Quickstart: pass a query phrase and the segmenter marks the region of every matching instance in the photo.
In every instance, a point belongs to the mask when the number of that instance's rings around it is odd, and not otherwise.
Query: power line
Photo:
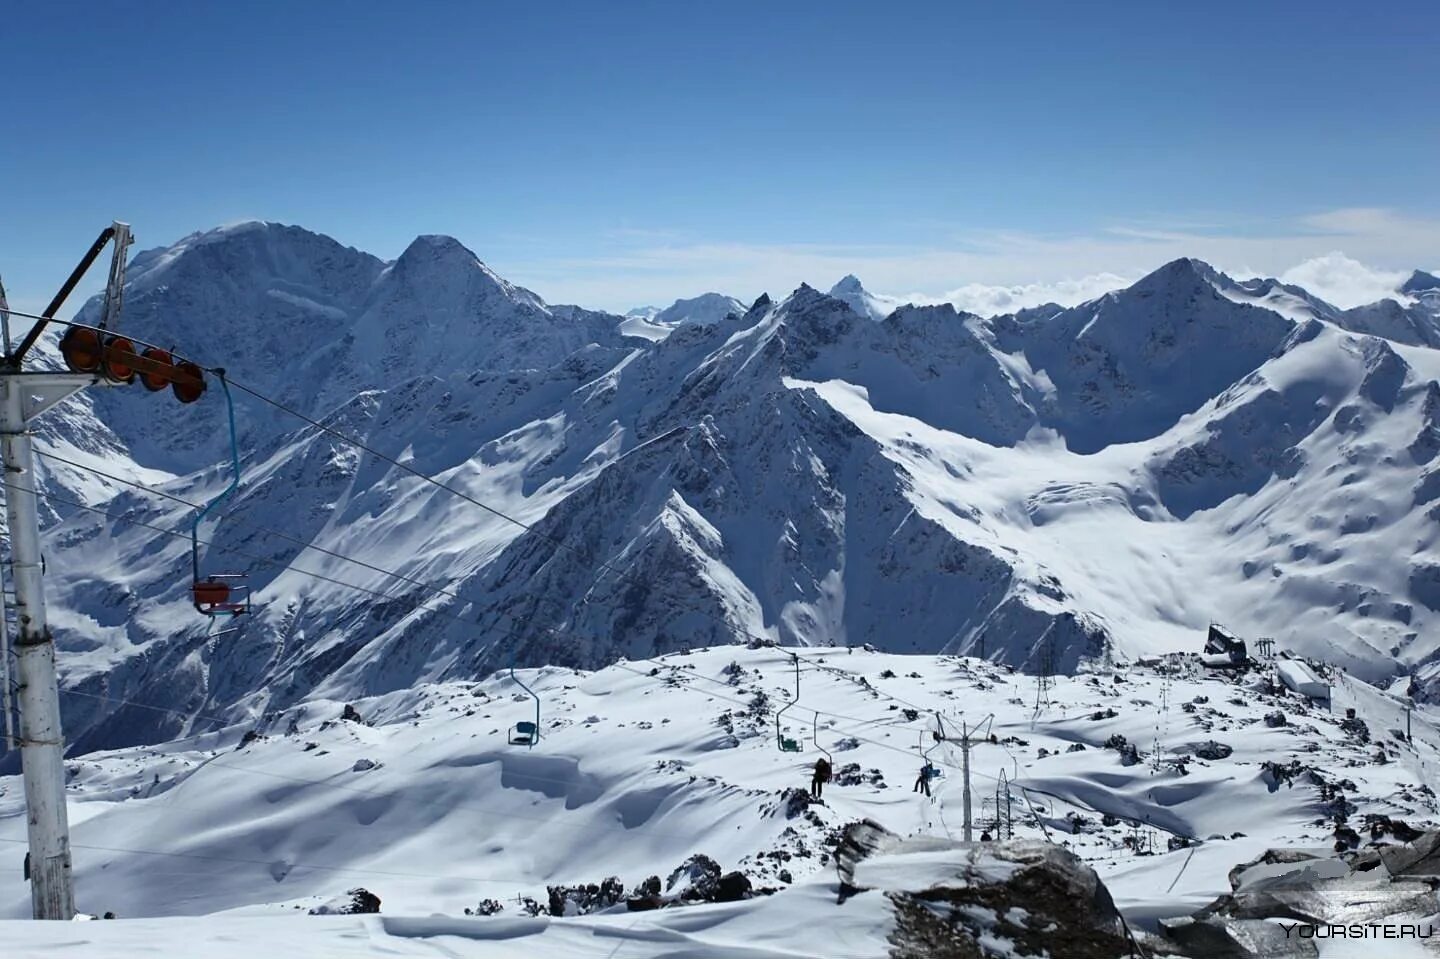
[[[308,425],[373,456],[439,489],[452,494],[500,518],[540,537],[560,548],[568,550],[587,562],[594,562],[599,569],[615,573],[618,579],[626,579],[630,571],[615,567],[611,562],[593,557],[583,550],[552,534],[542,532],[533,524],[528,524],[503,511],[467,493],[445,484],[401,461],[382,453],[366,443],[264,394],[252,387],[237,381],[227,373],[226,382],[271,407],[295,417]],[[622,455],[628,455],[643,447],[689,432],[693,427],[689,425],[680,425],[640,443]],[[724,626],[733,636],[764,642],[774,642],[771,637],[759,635],[725,621]],[[92,330],[101,333],[107,332],[101,328],[81,323],[11,311],[15,314],[39,320],[52,321],[66,326]],[[414,580],[319,547],[308,546],[316,550],[410,582],[419,582]],[[177,361],[185,358],[164,347],[133,337],[127,337],[137,344],[168,350]],[[189,360],[209,372],[220,373],[218,367]],[[685,604],[695,611],[709,617],[709,611],[703,609],[697,604]],[[66,460],[76,468],[87,469],[100,475],[108,475],[92,468]],[[916,709],[922,708],[897,697],[890,696],[896,701]],[[447,590],[426,587],[456,598],[462,598]],[[559,605],[559,601],[537,596],[538,599]],[[589,604],[587,596],[580,599],[580,604]],[[123,483],[130,482],[116,477],[109,477]],[[518,625],[529,626],[523,624],[511,617]],[[239,511],[239,507],[226,516]],[[287,537],[294,543],[300,541]]]
[[[581,550],[556,536],[538,531],[534,526],[463,491],[448,485],[406,463],[379,451],[368,444],[234,379],[228,372],[224,375],[229,385],[280,411],[299,419],[311,427],[365,452],[435,487],[456,496],[485,511],[528,532],[533,532],[551,542],[558,547],[570,550],[588,561],[589,557]],[[636,445],[635,449],[688,432],[692,427],[683,424]],[[50,320],[67,326],[105,333],[101,328],[73,321],[67,321],[9,311],[15,314],[41,320]],[[190,360],[209,373],[219,373],[220,367]],[[601,568],[620,574],[621,570],[603,560],[598,563]],[[160,347],[134,337],[126,337],[140,346]],[[183,359],[180,355],[167,350],[176,360]]]
[[[589,826],[555,822],[553,817],[536,817],[462,801],[427,800],[422,797],[393,795],[370,789],[337,783],[331,780],[318,780],[298,777],[211,760],[207,765],[244,774],[255,775],[371,796],[385,796],[393,800],[448,808],[463,807],[490,814],[541,822],[561,828],[594,832]],[[225,725],[237,725],[218,717],[184,713],[178,710],[67,689],[70,694],[110,702],[116,702],[141,708],[192,718],[204,719]],[[1103,811],[1075,798],[1063,796],[1039,788],[1021,786],[1022,791],[1030,791],[1099,814]],[[853,734],[853,730],[843,730],[858,741],[907,756],[911,756],[910,749]],[[689,692],[696,692],[708,697],[748,708],[749,704],[736,698],[701,690],[682,684],[672,687]],[[501,769],[501,775],[541,782],[552,782],[568,786],[571,781],[511,772]],[[864,721],[798,704],[796,708],[821,716],[864,722]],[[614,667],[648,679],[656,678],[648,673],[617,662]],[[648,830],[651,835],[691,839],[693,835],[654,830]],[[710,679],[669,664],[657,664],[695,678]],[[976,772],[971,775],[999,783],[999,778]],[[954,763],[941,759],[938,764],[954,769],[961,768]],[[1183,835],[1161,826],[1156,826],[1163,831],[1178,835]]]
[[[1061,795],[1033,786],[1022,785],[1018,782],[1014,784],[1023,790],[1046,796],[1060,802],[1103,815],[1104,811],[1076,798]],[[911,756],[910,749],[856,735],[851,731],[853,739],[885,749]],[[681,685],[676,688],[688,691],[692,691],[748,707],[748,703],[729,697]],[[1150,823],[1148,824],[1167,833],[1189,839],[1198,844],[1197,838],[1160,825]],[[824,716],[833,716],[833,714],[797,703],[794,708]],[[972,776],[998,783],[998,777],[978,772],[972,772]],[[955,770],[963,768],[952,761],[939,760],[937,764]],[[648,674],[616,662],[613,667],[627,670],[643,676],[648,676]],[[1110,813],[1121,819],[1137,822],[1133,817]],[[679,669],[672,665],[671,669]]]
[[[248,523],[258,531],[323,554],[424,588],[430,591],[468,602],[464,597],[450,590],[429,584],[423,581],[317,545],[276,529],[253,522],[247,518]],[[124,485],[177,503],[193,509],[201,509],[200,504],[193,503],[179,496],[104,471],[89,465],[76,462],[53,453],[37,450],[36,455],[62,463]],[[240,514],[243,508],[237,507],[217,517],[222,519]]]
[[[312,427],[332,436],[438,488],[457,496],[474,505],[529,532],[533,532],[560,548],[569,550],[587,561],[593,561],[585,552],[556,536],[540,532],[534,527],[464,492],[447,485],[405,463],[380,452],[367,444],[282,403],[269,397],[255,389],[237,381],[227,375],[229,384],[278,410],[293,416]],[[218,549],[231,551],[285,569],[314,577],[340,586],[358,590],[392,601],[409,601],[405,598],[340,581],[313,572],[295,569],[264,557],[259,557],[231,547],[216,545]],[[70,505],[105,515],[113,521],[131,522],[164,533],[188,538],[187,534],[162,528],[136,520],[129,520],[123,517],[114,517],[97,508],[68,500]],[[679,426],[639,445],[641,446],[661,441],[690,430],[691,426]],[[593,560],[601,568],[623,577],[626,573],[605,560]],[[1094,810],[1075,800],[1051,794],[1035,789],[1038,794],[1051,795],[1058,800]],[[444,616],[474,626],[471,621],[437,610],[428,610],[431,614]],[[101,331],[96,327],[72,321],[57,321],[65,325]],[[769,637],[761,637],[738,629],[737,634],[753,639],[769,641]],[[909,754],[906,750],[858,737],[859,741],[868,741],[880,746]],[[1042,684],[1049,679],[1049,664],[1047,660]],[[141,345],[153,345],[132,337],[132,341]],[[218,371],[216,367],[206,365],[206,370],[212,373]],[[518,620],[500,610],[500,615],[509,617],[518,624]],[[818,715],[824,714],[807,707],[800,707]],[[68,502],[63,498],[51,496],[61,502]],[[978,774],[981,778],[994,779],[997,778]],[[954,763],[944,763],[955,769]],[[46,317],[33,317],[39,319],[54,319]],[[29,314],[17,313],[16,315],[33,316]],[[734,628],[728,622],[726,627]],[[20,490],[24,487],[12,487]],[[420,608],[418,602],[414,608]]]
[[[588,553],[556,536],[541,532],[533,524],[528,524],[464,492],[447,485],[405,463],[378,451],[368,444],[326,425],[322,422],[269,397],[226,374],[226,381],[232,386],[279,410],[289,414],[315,428],[400,469],[444,491],[448,492],[554,544],[572,552],[586,562],[594,562],[599,569],[615,573],[618,580],[629,579],[631,570],[618,568],[608,561],[591,557]],[[423,587],[434,593],[439,593],[466,602],[479,602],[466,599],[449,590],[429,586],[413,578],[384,569],[325,548],[312,545],[283,533],[255,524],[256,528],[317,551]],[[133,482],[52,454],[42,454],[51,458],[131,486],[153,492],[194,508],[198,506],[173,495],[149,489]],[[727,621],[722,624],[731,635],[749,640],[772,643],[774,639],[750,631]],[[693,427],[686,425],[676,427],[641,443],[624,454],[628,455],[641,448],[690,431]],[[531,625],[504,611],[490,610],[525,629]],[[881,693],[892,700],[920,712],[924,708],[899,697]],[[73,321],[54,320],[63,325],[106,332],[95,327]],[[708,617],[712,614],[697,603],[682,603],[694,611]],[[562,607],[561,601],[548,597],[532,597],[537,600]],[[142,340],[131,337],[132,341],[143,346],[155,346]],[[357,586],[353,587],[376,595],[391,596]],[[588,606],[588,594],[577,602]],[[218,372],[218,367],[204,366],[208,372]],[[238,507],[225,515],[233,515],[241,511]],[[240,555],[250,555],[241,551],[230,549]],[[468,620],[461,620],[468,625],[477,625]],[[178,354],[173,354],[177,360],[182,358]],[[224,551],[228,547],[216,546]],[[271,565],[281,565],[269,560]]]
[[[307,544],[297,538],[276,530],[256,524],[257,529],[317,551],[423,587],[433,593],[446,595],[464,602],[471,602],[458,594],[438,587],[431,587],[422,582],[325,548]],[[847,678],[880,696],[920,712],[932,711],[880,689],[853,673],[830,665],[816,662],[814,658],[803,656],[796,651],[788,654],[806,663],[808,668],[824,671]],[[191,508],[199,508],[198,505],[173,494],[151,488],[73,461],[57,455],[41,452],[40,455],[156,495]],[[205,544],[224,551],[231,551],[252,558],[260,559],[278,567],[305,575],[318,575],[265,558],[211,541]],[[108,518],[123,522],[131,522],[174,535],[182,535],[177,531],[168,531],[125,517],[112,517],[107,513],[102,513]],[[869,725],[877,721],[828,713],[833,717]],[[101,513],[98,507],[91,507],[58,497],[53,497],[62,502]],[[340,585],[363,590],[367,588],[328,579],[327,581]],[[510,618],[519,626],[519,621],[505,611],[496,611],[498,615]],[[696,678],[729,686],[719,680],[714,680],[696,673]],[[384,593],[375,593],[384,597],[394,599],[407,598]],[[239,512],[238,508],[224,515],[226,516]],[[460,620],[468,625],[474,625],[468,620]],[[652,659],[641,662],[656,662]]]
[[[310,785],[329,787],[369,795],[386,795],[376,791],[320,780],[313,780],[245,767],[232,766],[226,763],[212,761],[209,765],[239,772],[292,781]],[[391,797],[430,805],[462,806],[497,815],[503,815],[549,823],[551,819],[538,817],[528,817],[522,814],[506,812],[465,802],[447,803],[437,800],[426,800],[420,797]],[[71,690],[65,691],[76,695],[139,706],[143,708],[185,716],[182,711],[153,706]],[[853,730],[843,729],[839,731],[849,733],[858,741],[910,757],[910,749],[853,734]],[[1098,814],[1102,811],[1081,801],[1033,787],[1022,787],[1065,803],[1083,808]],[[749,704],[741,700],[679,684],[673,687],[683,691],[696,692],[708,697],[748,708]],[[798,703],[796,708],[817,715],[859,721],[854,718],[815,709]],[[614,667],[648,679],[655,679],[648,673],[617,662]],[[569,780],[559,780],[527,775],[523,778],[568,784]],[[217,717],[199,715],[195,717],[229,725],[235,725]],[[962,767],[952,762],[941,759],[938,764],[957,770]],[[999,778],[976,772],[971,775],[996,782]],[[682,834],[666,833],[652,830],[653,834],[677,836]],[[562,825],[566,828],[584,829],[588,827]],[[681,668],[668,664],[660,664],[676,670]],[[686,672],[682,675],[693,675],[699,678],[709,679]],[[694,838],[689,834],[684,834],[686,838]],[[515,775],[507,772],[502,775]],[[1165,828],[1165,832],[1174,832]]]
[[[229,552],[269,566],[375,596],[389,601],[412,604],[412,611],[422,610],[422,601],[413,600],[406,596],[389,593],[335,579],[320,573],[295,567],[236,547],[199,539],[200,544],[225,552]],[[99,507],[93,506],[50,493],[45,493],[46,498],[77,508],[98,514],[113,522],[120,522],[143,527],[173,537],[190,540],[190,533],[171,529],[130,517],[113,515]],[[423,609],[428,614],[455,620],[471,627],[476,625],[474,621],[437,609]],[[37,491],[16,484],[5,483],[3,488],[40,495]]]
[[[582,831],[593,834],[595,830],[592,826],[559,822],[552,817],[537,816],[488,806],[464,800],[449,801],[405,794],[397,794],[340,783],[330,779],[314,779],[284,774],[246,766],[239,766],[213,759],[202,765],[244,774],[263,777],[372,797],[382,797],[397,802],[429,807],[462,808],[501,817],[544,823],[551,827]],[[572,785],[575,781],[515,772],[501,766],[500,773],[502,779],[512,778],[536,782]],[[648,834],[667,838],[693,840],[695,834],[653,829],[648,829]],[[165,709],[111,698],[111,702],[122,702],[158,711],[184,715],[181,711]],[[239,725],[212,717],[198,716],[228,725]],[[74,693],[96,699],[106,698],[94,694]],[[623,831],[611,829],[617,834]]]
[[[118,697],[89,693],[73,689],[61,689],[62,695],[71,695],[178,716],[183,718],[203,720],[216,723],[225,728],[247,724],[245,720],[227,720],[219,717],[197,713],[188,713],[182,710],[156,706]],[[566,785],[572,784],[573,780],[550,777],[502,769],[502,777]],[[211,760],[206,764],[241,772],[249,772],[259,775],[278,775],[272,773],[229,765]],[[210,732],[193,733],[179,740],[172,741],[172,744],[217,733],[221,730],[214,730]],[[297,780],[308,783],[320,785],[325,781]],[[258,724],[250,720],[251,728]],[[405,797],[405,801],[414,801],[409,797]]]
[[[798,708],[834,718],[869,726],[886,721],[883,717],[879,720],[872,720],[824,711],[820,711],[800,704]],[[882,697],[895,698],[869,685],[858,682],[864,677],[855,677],[855,674],[840,670],[831,669],[826,671],[839,674],[864,688],[869,689]],[[728,688],[734,688],[728,682],[699,674],[698,672],[687,672],[683,674],[692,678]],[[652,663],[673,670],[680,670],[685,667],[661,662],[654,658],[635,661]],[[643,675],[648,675],[618,662],[609,665]],[[716,695],[716,697],[748,706],[748,704],[730,698]],[[813,662],[802,657],[797,656],[793,657],[807,663]],[[820,670],[825,668],[813,665],[806,668]],[[920,709],[919,711],[931,712],[931,710]],[[793,653],[786,654],[794,656]]]
[[[203,719],[225,725],[236,725],[237,723],[213,716],[207,716],[203,714],[190,714],[180,710],[144,704],[123,699],[82,692],[77,690],[66,690],[62,692],[94,699],[136,706],[142,708],[189,718]],[[736,698],[693,688],[680,684],[671,688],[700,693],[712,698],[748,708],[749,703]],[[910,749],[868,738],[863,736],[853,735],[855,740],[910,757],[911,753]],[[816,715],[842,719],[853,722],[866,722],[865,720],[815,709],[798,703],[796,708]],[[626,671],[647,679],[655,679],[648,673],[620,663],[614,663],[613,667]],[[247,770],[218,763],[211,763],[221,767],[253,772],[260,775],[277,775],[258,770]],[[961,768],[952,762],[941,760],[939,764],[954,769]],[[709,680],[709,678],[695,673],[683,672],[682,675]],[[668,664],[658,664],[677,671],[681,668]],[[300,780],[318,785],[326,784],[320,781]],[[1073,803],[1084,808],[1093,808],[1079,802]],[[853,733],[853,730],[840,729],[840,733]],[[993,780],[996,777],[990,777],[977,773],[976,775]],[[1054,796],[1062,801],[1072,802],[1064,797]],[[563,782],[569,781],[549,779],[544,781]],[[530,777],[541,781],[544,777]],[[1037,788],[1036,792],[1047,794]]]
[[[375,457],[435,487],[458,497],[528,532],[532,532],[560,547],[571,551],[588,561],[592,559],[581,550],[556,536],[538,531],[533,524],[527,523],[502,510],[442,482],[405,463],[378,450],[366,443],[264,394],[256,389],[237,381],[226,372],[226,381],[233,387],[278,410],[293,416],[314,428]],[[93,330],[102,334],[107,332],[101,328],[81,323],[11,311],[15,315],[55,322],[69,327]],[[630,451],[688,432],[692,427],[683,424],[640,443]],[[134,337],[127,336],[134,344],[168,350],[176,361],[188,359],[165,348]],[[600,559],[598,566],[622,576],[623,571]],[[218,373],[220,368],[189,359],[207,372]]]
[[[545,540],[578,556],[586,562],[593,562],[600,569],[616,574],[617,579],[626,580],[630,573],[605,560],[594,558],[583,550],[554,535],[540,531],[534,524],[528,524],[501,510],[416,469],[412,466],[379,451],[366,443],[264,394],[252,387],[237,381],[226,372],[226,381],[235,388],[276,409],[293,416],[312,427],[373,456],[441,490],[452,494]],[[688,425],[678,426],[638,444],[623,455],[628,455],[642,448],[688,432],[693,428]],[[723,625],[736,637],[771,642],[771,637],[756,634],[727,622]],[[55,323],[104,333],[108,332],[81,322],[54,319]],[[151,346],[169,351],[176,361],[187,359],[172,351],[134,337],[127,337],[140,346]],[[711,614],[695,603],[685,603],[689,608],[707,617]],[[188,359],[212,374],[220,368]],[[587,603],[589,599],[581,598],[580,603]],[[546,601],[559,603],[542,597]]]

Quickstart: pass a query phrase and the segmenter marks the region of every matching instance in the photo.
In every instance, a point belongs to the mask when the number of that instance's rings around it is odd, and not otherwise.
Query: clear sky
[[[16,307],[42,305],[101,226],[114,217],[132,222],[142,249],[221,223],[256,218],[300,224],[388,259],[419,233],[452,233],[500,272],[552,301],[619,309],[714,289],[743,297],[829,283],[852,271],[878,292],[943,294],[969,284],[1086,283],[1093,273],[1130,276],[1180,254],[1198,255],[1234,272],[1257,271],[1361,288],[1392,271],[1440,265],[1440,74],[1435,63],[1440,3],[1022,3],[580,2],[53,2],[16,0],[0,22],[6,56],[0,74],[0,267]]]

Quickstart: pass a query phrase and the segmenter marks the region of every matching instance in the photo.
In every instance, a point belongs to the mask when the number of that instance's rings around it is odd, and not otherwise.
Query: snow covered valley
[[[1228,678],[1182,656],[1158,665],[1122,664],[1055,678],[1042,695],[1038,678],[979,660],[828,648],[799,651],[800,697],[779,722],[801,752],[779,750],[774,712],[794,700],[795,660],[785,648],[741,645],[620,663],[593,673],[549,666],[517,673],[540,697],[542,737],[533,748],[508,744],[509,729],[533,715],[534,703],[505,672],[481,681],[427,685],[349,704],[321,700],[171,743],[77,756],[68,765],[80,907],[126,919],[74,927],[21,922],[0,923],[8,955],[149,955],[183,942],[199,956],[255,955],[268,940],[292,955],[481,955],[790,957],[887,955],[896,926],[895,903],[876,890],[837,903],[836,847],[842,827],[865,818],[901,836],[959,839],[963,825],[960,731],[981,729],[971,755],[975,833],[1054,841],[1094,867],[1138,936],[1229,891],[1228,871],[1272,847],[1357,848],[1437,824],[1433,776],[1440,750],[1433,716],[1417,715],[1410,744],[1391,733],[1386,694],[1338,676],[1333,710],[1270,684],[1268,670]],[[696,854],[746,876],[756,898],[629,914],[624,901],[585,915],[573,901],[556,917],[527,915],[522,899],[547,907],[550,887],[595,885],[615,876],[629,897],[654,875],[664,896],[677,897],[694,878]],[[0,780],[0,839],[13,866],[23,854],[23,809],[18,778]],[[380,916],[308,916],[356,886],[380,897]],[[0,871],[0,903],[11,918],[28,915],[28,893],[16,867]],[[812,763],[830,753],[837,774],[817,804],[807,802]],[[924,750],[941,771],[929,799],[913,790]],[[504,907],[495,915],[469,916],[487,899]],[[1369,725],[1346,724],[1344,710],[1356,707]]]

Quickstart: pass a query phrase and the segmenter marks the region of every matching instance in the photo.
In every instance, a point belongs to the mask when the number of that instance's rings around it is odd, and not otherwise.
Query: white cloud
[[[935,303],[945,299],[977,312],[1005,311],[1052,300],[1068,305],[1093,297],[1184,255],[1197,257],[1234,276],[1280,276],[1310,261],[1328,259],[1336,249],[1366,266],[1343,279],[1344,269],[1313,267],[1308,275],[1328,288],[1315,293],[1348,304],[1379,289],[1362,271],[1381,277],[1431,263],[1440,243],[1440,221],[1408,217],[1385,209],[1351,208],[1321,212],[1261,229],[1228,232],[1214,225],[1117,224],[1076,236],[993,231],[968,235],[944,247],[691,242],[610,236],[602,241],[596,255],[508,264],[502,256],[485,259],[505,276],[535,290],[551,302],[570,302],[622,311],[639,303],[668,302],[710,290],[748,301],[763,291],[781,297],[804,282],[825,289],[832,278],[854,272],[872,291],[929,291],[901,298]]]
[[[1391,232],[1406,229],[1410,221],[1385,208],[1353,207],[1328,211],[1303,217],[1301,223],[1321,233],[1333,235],[1348,235]]]
[[[1342,308],[1354,307],[1388,297],[1398,299],[1397,288],[1408,278],[1410,270],[1390,271],[1374,269],[1338,251],[1309,259],[1281,273],[1278,278],[1286,283],[1300,286],[1319,297]]]
[[[942,299],[955,305],[957,309],[985,316],[1011,312],[1048,303],[1070,306],[1098,297],[1109,291],[1123,288],[1131,284],[1139,275],[1124,277],[1111,273],[1103,273],[1079,278],[1010,286],[995,286],[973,283],[945,293]]]

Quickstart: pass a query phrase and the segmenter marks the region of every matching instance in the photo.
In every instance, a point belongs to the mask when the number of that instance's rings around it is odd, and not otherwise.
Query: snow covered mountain
[[[1387,298],[1373,304],[1364,305],[1345,311],[1341,324],[1348,328],[1372,333],[1402,342],[1433,347],[1440,346],[1440,278],[1418,270],[1399,288],[1397,298]]]
[[[93,391],[43,423],[45,448],[79,466],[46,460],[49,483],[105,513],[57,505],[46,546],[65,684],[67,729],[80,750],[162,741],[191,728],[184,715],[262,716],[320,696],[338,700],[481,676],[511,662],[597,668],[617,659],[756,638],[809,646],[868,643],[888,651],[971,654],[1028,669],[1074,670],[1085,661],[1195,647],[1212,619],[1380,680],[1414,671],[1440,689],[1440,556],[1435,555],[1440,351],[1356,330],[1347,313],[1275,281],[1237,282],[1192,259],[1168,264],[1130,287],[1083,304],[982,319],[944,305],[878,310],[804,286],[778,301],[703,297],[655,315],[664,338],[631,334],[617,316],[552,305],[498,277],[453,239],[422,236],[391,264],[294,227],[245,223],[136,256],[127,297],[126,330],[227,368],[233,379],[384,454],[378,457],[239,391],[244,477],[235,505],[205,530],[204,571],[249,571],[256,611],[216,637],[188,605],[190,508],[151,491],[201,502],[228,482],[219,391],[189,411],[123,390]],[[93,476],[96,467],[142,484],[136,490]]]
[[[688,323],[713,323],[721,320],[731,313],[744,313],[745,305],[732,297],[712,292],[692,298],[677,299],[670,307],[662,309],[655,307],[641,307],[628,311],[619,329],[627,335],[654,340],[664,339],[680,325]]]
[[[448,237],[420,236],[391,264],[296,227],[249,222],[191,235],[169,248],[139,253],[129,269],[124,322],[136,335],[211,365],[224,366],[244,383],[314,418],[326,415],[362,392],[462,370],[516,370],[551,366],[587,344],[618,344],[617,317],[568,307],[548,307],[539,297],[498,277],[458,242]],[[180,472],[220,458],[228,444],[220,403],[205,403],[161,416],[124,393],[100,392],[94,402],[99,417],[144,464]],[[296,424],[274,411],[261,416],[247,406],[241,412],[242,432],[252,443]],[[76,318],[84,323],[98,320],[99,299],[89,302]]]

